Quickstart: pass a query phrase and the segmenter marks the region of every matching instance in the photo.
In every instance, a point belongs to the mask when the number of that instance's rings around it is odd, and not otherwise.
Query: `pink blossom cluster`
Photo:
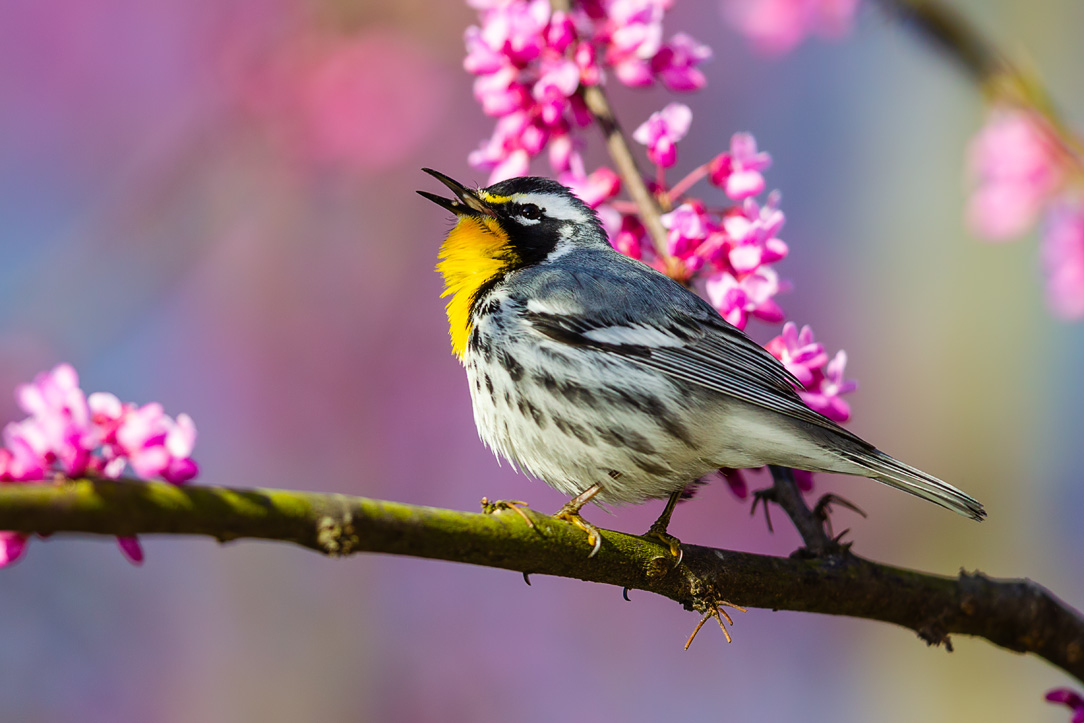
[[[575,129],[588,125],[591,119],[577,92],[580,87],[605,83],[609,71],[624,85],[640,87],[659,82],[673,90],[697,90],[707,82],[697,66],[711,56],[711,49],[680,33],[663,42],[662,19],[672,0],[588,0],[576,3],[570,12],[553,11],[548,0],[470,0],[480,14],[480,24],[467,29],[465,69],[477,76],[473,90],[485,113],[498,119],[492,136],[468,158],[473,167],[490,171],[489,183],[527,173],[530,161],[549,147],[549,162],[554,172],[580,184],[587,178],[576,149]],[[595,182],[606,186],[611,176]]]
[[[1084,697],[1071,689],[1063,688],[1050,690],[1046,693],[1045,698],[1048,702],[1063,704],[1070,708],[1072,714],[1071,723],[1084,723]]]
[[[759,51],[772,55],[781,55],[791,50],[807,37],[813,35],[834,39],[847,35],[852,28],[860,0],[724,0],[723,10],[726,18],[733,27],[749,39]]]
[[[730,149],[668,188],[664,171],[676,162],[677,144],[688,132],[692,115],[686,106],[674,103],[654,114],[632,134],[634,139],[647,146],[648,158],[657,166],[655,192],[677,207],[661,217],[667,233],[667,252],[682,265],[684,280],[703,294],[726,320],[743,330],[752,317],[768,323],[783,322],[785,314],[774,297],[788,286],[772,266],[786,257],[789,247],[778,236],[786,218],[779,208],[780,193],[773,191],[762,206],[754,198],[767,187],[762,172],[771,166],[770,154],[759,151],[753,135],[739,132],[731,138]],[[850,419],[850,407],[842,397],[858,388],[855,382],[844,379],[846,352],[840,351],[831,360],[808,326],[799,331],[794,323],[787,323],[780,334],[765,347],[785,364],[803,386],[799,393],[808,406],[839,423]],[[625,253],[663,268],[632,208],[623,214],[612,208],[599,208],[604,219],[608,219],[613,246]],[[685,193],[705,175],[711,184],[721,189],[734,204],[717,209]]]
[[[45,480],[54,475],[70,478],[93,476],[117,478],[127,469],[140,478],[161,478],[174,484],[183,484],[196,476],[198,469],[190,455],[196,439],[196,429],[190,417],[182,413],[174,419],[165,414],[160,403],[150,403],[142,406],[121,402],[113,394],[98,392],[87,396],[80,387],[77,373],[70,364],[60,364],[51,370],[37,375],[31,383],[18,386],[15,393],[18,404],[29,416],[22,421],[9,423],[3,428],[0,452],[0,483],[31,483]],[[23,554],[29,536],[22,533],[0,531],[0,566],[12,563]],[[134,563],[141,562],[143,557],[137,538],[117,538],[122,552]]]
[[[967,209],[968,224],[974,233],[991,241],[1003,241],[1026,233],[1041,218],[1041,256],[1048,304],[1055,314],[1066,319],[1084,319],[1084,189],[1070,184],[1068,162],[1071,157],[1061,146],[1057,134],[1043,117],[1032,110],[995,108],[984,126],[972,142],[969,151],[969,165],[974,187]]]

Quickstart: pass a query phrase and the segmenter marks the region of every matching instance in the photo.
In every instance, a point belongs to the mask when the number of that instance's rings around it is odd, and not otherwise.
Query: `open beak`
[[[457,199],[449,199],[423,191],[417,191],[418,194],[459,216],[495,216],[494,211],[480,199],[476,191],[468,188],[439,172],[428,168],[422,168],[424,172],[434,177],[450,189],[455,195]]]

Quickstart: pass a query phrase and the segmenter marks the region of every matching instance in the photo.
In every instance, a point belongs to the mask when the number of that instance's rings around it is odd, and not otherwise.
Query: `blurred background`
[[[13,0],[0,12],[0,421],[22,418],[7,390],[63,360],[75,364],[87,392],[104,390],[196,419],[202,483],[322,490],[473,511],[483,495],[527,500],[537,510],[554,511],[564,500],[544,485],[500,467],[476,439],[465,378],[450,351],[434,262],[450,219],[414,189],[440,190],[418,169],[427,165],[469,182],[485,181],[464,159],[493,128],[473,101],[461,38],[474,13],[456,2],[85,0]],[[763,610],[737,615],[732,646],[710,625],[687,653],[681,650],[698,617],[661,598],[576,582],[451,564],[365,555],[335,561],[283,544],[144,537],[145,566],[129,566],[110,541],[59,537],[33,543],[26,558],[0,575],[0,721],[718,720],[1067,720],[1041,696],[1069,679],[1043,662],[957,636],[954,653],[927,648],[913,633],[879,623]],[[767,183],[783,191],[791,256],[778,269],[796,285],[781,301],[792,320],[812,324],[830,353],[846,347],[849,375],[860,380],[851,427],[886,450],[967,490],[986,504],[991,517],[982,526],[865,480],[819,478],[818,491],[838,491],[870,514],[836,513],[859,555],[951,576],[961,569],[1038,580],[1078,607],[1084,604],[1084,489],[1079,476],[1084,409],[1082,327],[1055,321],[1044,307],[1034,236],[1004,246],[976,242],[963,228],[965,148],[984,118],[981,95],[949,62],[870,6],[843,43],[808,42],[786,57],[765,60],[722,23],[717,2],[684,1],[667,17],[667,35],[684,29],[714,48],[707,91],[682,98],[695,112],[677,174],[726,149],[732,132],[749,129],[774,159]],[[1040,68],[1069,120],[1084,124],[1080,2],[953,2],[987,33]],[[688,542],[776,554],[790,554],[800,539],[779,513],[774,534],[720,483],[678,508],[671,531]],[[672,98],[663,91],[611,90],[619,114],[631,129]],[[598,524],[639,533],[662,509],[656,503],[587,515]],[[752,334],[764,342],[777,330],[753,323]]]

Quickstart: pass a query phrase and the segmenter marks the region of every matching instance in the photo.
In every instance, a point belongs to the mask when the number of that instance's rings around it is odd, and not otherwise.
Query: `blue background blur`
[[[483,495],[524,499],[544,511],[564,501],[548,488],[500,467],[476,439],[463,373],[450,354],[434,255],[450,220],[413,190],[439,190],[417,169],[431,166],[469,182],[486,180],[464,158],[492,129],[471,97],[460,36],[473,14],[455,2],[337,3],[328,1],[13,0],[0,11],[0,391],[64,360],[75,364],[87,389],[190,413],[198,424],[202,483],[334,491],[472,510]],[[25,561],[0,573],[0,721],[597,720],[1066,720],[1041,694],[1068,679],[1046,663],[958,637],[954,654],[928,648],[907,631],[876,623],[760,610],[738,615],[733,646],[709,626],[688,653],[680,648],[697,619],[667,600],[587,584],[464,566],[370,555],[332,561],[286,545],[146,538],[147,563],[132,568],[108,540],[53,539],[33,544]],[[778,61],[759,58],[721,22],[716,4],[686,0],[667,19],[667,34],[686,29],[715,49],[706,92],[685,99],[696,112],[678,172],[724,149],[732,131],[751,130],[775,159],[768,186],[783,189],[791,256],[780,268],[796,289],[781,299],[791,319],[812,325],[830,350],[846,347],[862,390],[853,396],[854,429],[889,451],[964,488],[986,503],[991,518],[980,526],[875,484],[822,478],[819,490],[838,490],[870,513],[868,521],[840,511],[860,555],[946,574],[966,569],[1039,580],[1069,601],[1084,605],[1084,486],[1080,483],[1084,348],[1081,327],[1053,321],[1043,306],[1034,237],[996,247],[976,241],[962,227],[964,146],[984,118],[980,94],[953,66],[872,7],[861,12],[856,33],[840,45],[812,41]],[[990,34],[1041,68],[1070,120],[1084,121],[1082,3],[1065,0],[1034,3],[956,2]],[[690,542],[786,555],[798,537],[778,516],[774,535],[720,484],[679,508],[671,531]],[[670,99],[664,92],[613,91],[619,114],[630,129]],[[660,511],[658,503],[588,516],[600,524],[641,532]],[[1,391],[0,421],[20,417],[8,391]]]

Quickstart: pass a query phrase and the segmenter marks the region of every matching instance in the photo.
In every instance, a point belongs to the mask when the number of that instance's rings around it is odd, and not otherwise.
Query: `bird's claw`
[[[855,504],[833,493],[827,493],[820,498],[812,510],[813,515],[822,522],[826,529],[828,535],[836,544],[840,544],[840,540],[850,530],[845,530],[835,536],[829,515],[833,504],[854,511],[864,518],[869,516]]]
[[[515,500],[497,500],[491,501],[486,497],[481,498],[481,506],[484,514],[491,514],[503,510],[511,510],[518,514],[525,522],[532,530],[535,526],[533,522],[523,510],[530,508],[526,502]]]
[[[594,557],[600,551],[602,538],[600,531],[593,525],[582,518],[577,509],[566,505],[554,515],[555,518],[568,522],[582,530],[588,535],[588,543],[592,548],[588,556],[589,559]]]
[[[713,618],[717,620],[725,636],[728,643],[732,643],[732,638],[727,629],[723,621],[724,618],[733,627],[734,622],[727,612],[723,608],[726,606],[742,612],[748,612],[745,608],[725,601],[721,601],[708,608],[686,643],[683,649],[688,650],[697,635],[702,627],[708,619]]]
[[[676,558],[675,566],[681,564],[683,557],[682,542],[674,536],[667,533],[665,529],[653,524],[643,536],[645,538],[657,541],[668,547],[673,557]]]
[[[770,507],[769,502],[778,502],[775,486],[753,491],[752,495],[753,499],[749,516],[753,516],[757,510],[758,504],[762,504],[765,516],[767,526],[770,532],[774,533],[774,531],[770,517]]]

